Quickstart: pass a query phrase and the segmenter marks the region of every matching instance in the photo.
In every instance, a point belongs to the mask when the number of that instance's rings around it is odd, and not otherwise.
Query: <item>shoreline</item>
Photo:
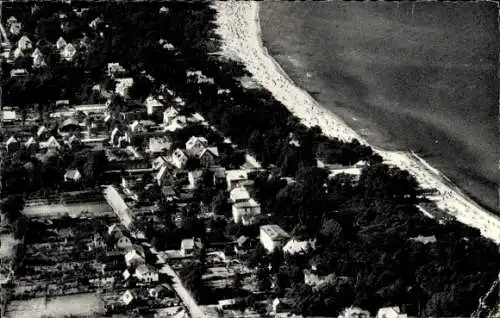
[[[482,235],[500,245],[500,218],[480,206],[465,194],[442,173],[413,152],[390,151],[372,146],[333,112],[323,107],[308,93],[297,85],[284,71],[277,61],[270,55],[262,43],[259,13],[259,5],[255,2],[233,2],[215,2],[217,31],[222,40],[221,48],[223,56],[242,62],[255,80],[266,89],[305,125],[309,127],[318,125],[326,136],[344,141],[356,139],[362,144],[370,146],[373,150],[384,158],[384,163],[396,166],[407,171],[414,176],[423,188],[435,188],[440,194],[432,199],[440,209],[453,216],[460,222],[480,230]]]

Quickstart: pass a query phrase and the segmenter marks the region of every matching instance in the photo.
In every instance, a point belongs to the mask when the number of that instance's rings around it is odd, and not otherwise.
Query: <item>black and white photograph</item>
[[[211,1],[113,0],[89,1],[55,0],[0,1],[0,318],[500,318],[500,124],[499,107],[500,5],[495,1],[354,1],[215,0]]]

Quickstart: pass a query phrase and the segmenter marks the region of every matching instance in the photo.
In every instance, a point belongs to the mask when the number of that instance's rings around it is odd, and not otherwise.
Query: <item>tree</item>
[[[214,196],[212,201],[211,206],[213,213],[217,215],[225,215],[229,208],[227,195],[225,190],[221,190],[216,194],[218,195]]]

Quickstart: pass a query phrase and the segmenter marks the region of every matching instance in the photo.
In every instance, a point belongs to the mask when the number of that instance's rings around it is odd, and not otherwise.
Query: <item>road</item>
[[[204,318],[205,314],[193,298],[188,290],[183,286],[182,282],[178,276],[172,268],[167,263],[160,271],[160,273],[164,273],[172,277],[172,282],[171,284],[174,289],[183,302],[190,314],[191,318]]]

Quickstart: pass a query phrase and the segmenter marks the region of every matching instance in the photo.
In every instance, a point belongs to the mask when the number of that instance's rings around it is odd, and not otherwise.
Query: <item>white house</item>
[[[51,136],[47,141],[41,142],[40,143],[40,148],[45,149],[52,149],[59,150],[61,147],[60,143],[58,142],[54,136]]]
[[[283,247],[283,252],[286,254],[292,255],[299,254],[303,254],[307,252],[312,249],[315,249],[315,245],[316,241],[314,240],[302,240],[300,241],[293,238],[292,237]]]
[[[34,57],[33,58],[33,67],[36,68],[43,67],[47,65],[43,56],[42,55],[38,55]]]
[[[125,256],[125,261],[128,267],[137,265],[144,264],[145,263],[144,256],[139,253],[136,249],[132,249],[126,253]]]
[[[232,203],[232,212],[233,218],[235,223],[240,223],[240,222],[244,225],[250,225],[255,223],[257,216],[261,214],[261,209],[260,205],[253,198],[248,200],[239,202]]]
[[[24,54],[23,50],[19,47],[18,47],[13,51],[13,55],[15,59],[19,58],[24,56]]]
[[[193,157],[199,158],[199,156],[206,147],[207,147],[208,143],[207,139],[203,137],[193,136],[186,142],[186,143],[185,147],[188,154]]]
[[[158,272],[155,268],[150,265],[145,264],[141,264],[136,268],[135,273],[136,278],[141,281],[147,283],[154,282],[158,282],[159,278],[159,276]]]
[[[121,96],[124,97],[128,97],[128,92],[130,88],[134,83],[134,82],[133,78],[118,78],[116,79],[115,79],[117,83],[116,82],[115,92]]]
[[[183,169],[186,165],[188,161],[189,158],[187,156],[181,149],[178,148],[172,153],[171,158],[171,164],[175,166],[175,167],[179,169]]]
[[[27,36],[23,36],[18,40],[17,47],[24,51],[32,48],[32,42]]]
[[[67,182],[79,182],[82,177],[82,176],[78,169],[70,169],[72,170],[68,170],[64,175],[64,181]]]
[[[32,147],[37,146],[37,141],[33,138],[35,137],[31,137],[24,143],[26,144],[24,144],[26,148],[28,148]]]
[[[24,69],[12,69],[10,72],[11,77],[20,77],[27,76],[29,74],[27,70],[23,68]]]
[[[392,307],[388,307],[380,308],[377,313],[376,318],[407,318],[407,314],[402,314],[400,309],[398,306],[394,306]]]
[[[148,148],[149,152],[155,154],[162,153],[171,149],[173,144],[169,137],[151,137],[149,140],[149,144]]]
[[[162,168],[160,167],[167,165],[169,162],[169,158],[168,158],[165,156],[160,156],[156,158],[152,161],[152,167],[154,170],[158,170]]]
[[[57,50],[61,50],[65,48],[68,43],[67,43],[63,37],[59,37],[59,38],[56,42],[56,46]]]
[[[171,124],[172,120],[177,117],[179,113],[177,109],[173,107],[168,107],[163,113],[163,122],[166,126],[167,125]]]
[[[203,171],[201,170],[197,170],[193,171],[189,171],[188,174],[189,187],[192,189],[196,187],[201,178],[203,174]]]
[[[123,303],[126,305],[128,305],[133,301],[137,299],[137,294],[135,291],[131,290],[127,290],[122,296],[121,298]]]
[[[282,229],[282,228],[277,225],[264,225],[260,227],[260,241],[264,248],[271,252],[276,248],[281,248],[290,238],[289,234]]]
[[[246,170],[227,170],[226,173],[226,177],[227,187],[228,191],[230,191],[236,187],[244,186],[253,184],[253,181],[248,179],[248,171]]]
[[[250,195],[248,191],[245,187],[236,187],[230,191],[230,201],[233,203],[247,201],[250,199]]]
[[[338,318],[370,318],[370,314],[369,312],[358,307],[350,307],[345,309],[339,314]]]
[[[143,133],[147,131],[146,127],[140,121],[136,120],[134,120],[129,126],[131,131],[134,133]]]
[[[77,51],[74,46],[70,43],[66,45],[61,52],[61,57],[67,60],[67,61],[71,61],[76,53]]]
[[[208,167],[213,166],[216,162],[216,161],[219,156],[218,148],[216,147],[207,147],[202,151],[200,155],[199,154],[200,165],[204,167]]]
[[[147,110],[147,114],[150,115],[151,115],[162,110],[164,107],[164,105],[158,100],[152,96],[150,96],[146,99],[145,104]]]
[[[202,248],[202,244],[200,240],[198,239],[192,238],[188,238],[190,239],[183,239],[181,242],[180,253],[184,256],[190,255],[194,250],[198,250]]]
[[[117,75],[121,75],[125,73],[127,71],[118,63],[108,63],[107,66],[107,70],[108,76],[112,77]]]
[[[167,165],[163,165],[158,172],[155,177],[155,181],[156,180],[158,185],[161,186],[162,186],[167,183],[168,183],[169,178],[171,177],[171,173],[169,170]]]
[[[19,35],[22,28],[22,24],[18,22],[14,22],[16,23],[12,23],[9,28],[9,32],[13,35]]]

